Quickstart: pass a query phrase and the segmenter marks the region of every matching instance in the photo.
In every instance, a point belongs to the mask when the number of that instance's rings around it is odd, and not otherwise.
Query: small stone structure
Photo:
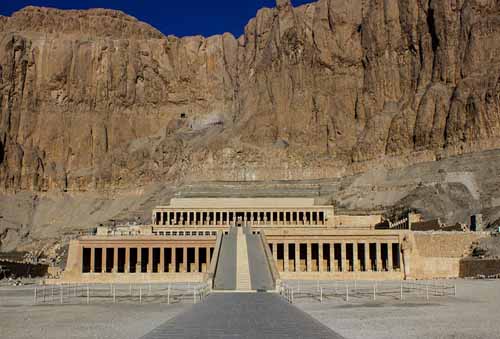
[[[382,215],[335,215],[333,205],[316,205],[313,198],[185,198],[171,200],[169,205],[156,207],[152,212],[152,223],[148,225],[108,228],[99,226],[95,235],[87,236],[71,241],[67,265],[62,278],[66,282],[132,282],[155,281],[202,281],[210,278],[216,268],[221,235],[232,227],[245,226],[264,234],[271,254],[269,260],[281,279],[389,279],[447,277],[458,276],[458,266],[465,249],[482,235],[468,232],[442,232],[448,234],[431,236],[425,232],[416,232],[406,229],[375,229],[383,220]]]

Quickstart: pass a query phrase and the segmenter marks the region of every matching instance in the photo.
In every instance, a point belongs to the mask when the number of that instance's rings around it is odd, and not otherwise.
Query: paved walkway
[[[161,325],[151,332],[143,337],[143,339],[184,338],[256,338],[260,339],[275,338],[327,338],[337,339],[342,337],[297,308],[283,300],[279,295],[271,293],[218,293],[210,295],[203,303],[195,305],[187,311],[175,317]]]

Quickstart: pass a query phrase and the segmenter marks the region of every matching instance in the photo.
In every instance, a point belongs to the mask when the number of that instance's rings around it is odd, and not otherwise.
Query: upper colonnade
[[[333,225],[334,209],[332,205],[314,205],[314,198],[187,198],[179,199],[173,198],[169,205],[156,207],[152,214],[152,225],[182,225],[186,226],[207,225],[223,226],[240,224],[261,225]]]

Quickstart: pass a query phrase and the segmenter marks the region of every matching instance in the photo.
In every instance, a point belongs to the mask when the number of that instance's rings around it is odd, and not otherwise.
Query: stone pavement
[[[142,338],[147,339],[178,338],[257,338],[261,339],[274,338],[342,338],[342,337],[294,306],[283,300],[279,295],[271,293],[217,293],[211,295],[201,303],[182,313],[161,325]]]

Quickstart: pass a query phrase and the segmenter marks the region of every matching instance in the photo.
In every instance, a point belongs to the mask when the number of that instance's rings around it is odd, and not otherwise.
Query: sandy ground
[[[33,297],[25,294],[13,293],[3,288],[0,291],[0,338],[18,339],[23,338],[118,338],[123,339],[140,337],[169,319],[192,306],[191,304],[179,304],[171,305],[156,303],[137,305],[139,304],[126,304],[72,305],[29,305]]]
[[[403,301],[369,301],[365,300],[357,301],[352,298],[350,304],[340,299],[327,301],[323,303],[310,300],[297,301],[295,305],[326,325],[347,338],[500,338],[500,280],[458,280],[449,282],[457,284],[457,297],[432,297],[428,303],[424,298],[415,298]]]
[[[425,296],[409,297],[401,302],[396,295],[377,298],[374,302],[368,295],[362,298],[351,295],[348,303],[341,297],[326,299],[321,303],[308,297],[295,300],[295,305],[346,338],[500,338],[500,280],[450,280],[451,284],[456,283],[458,296],[440,297],[431,296],[427,302]],[[157,302],[142,305],[131,303],[83,305],[32,305],[33,294],[21,292],[23,287],[0,287],[0,338],[139,338],[167,320],[193,306],[189,303],[169,305]]]

